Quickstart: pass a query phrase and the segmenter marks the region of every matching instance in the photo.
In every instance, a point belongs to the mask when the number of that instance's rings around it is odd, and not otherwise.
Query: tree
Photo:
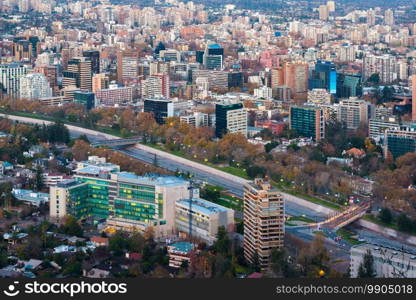
[[[371,83],[376,85],[380,83],[380,75],[377,73],[373,73],[367,80],[368,83]]]
[[[250,178],[254,178],[259,176],[264,177],[266,174],[266,169],[260,166],[256,165],[253,165],[247,168],[247,174]]]
[[[397,220],[397,224],[400,231],[408,232],[412,232],[414,230],[412,221],[406,214],[402,213],[403,214],[400,214]]]
[[[367,253],[364,255],[363,260],[363,261],[360,265],[358,271],[358,277],[361,278],[373,278],[377,275],[374,268],[374,258],[370,250],[367,250]]]
[[[62,227],[62,231],[67,234],[70,235],[81,237],[83,236],[83,231],[81,227],[78,223],[76,219],[72,216],[67,216],[65,219],[64,225]]]
[[[43,176],[43,171],[41,167],[42,166],[37,166],[36,170],[35,183],[35,188],[37,191],[41,191],[44,187]]]
[[[219,226],[218,229],[217,236],[216,234],[217,239],[213,246],[216,252],[221,254],[226,255],[230,253],[230,250],[231,242],[228,236],[228,234],[224,226]]]
[[[259,255],[257,251],[255,251],[252,258],[251,268],[252,268],[254,272],[259,272],[261,271],[260,260]]]
[[[119,256],[121,256],[122,255],[124,251],[129,245],[129,241],[126,237],[124,233],[120,232],[116,232],[113,236],[110,237],[109,242],[109,249],[114,252],[114,255]]]
[[[383,223],[387,224],[391,224],[393,217],[391,211],[387,208],[382,208],[379,214],[379,218]]]

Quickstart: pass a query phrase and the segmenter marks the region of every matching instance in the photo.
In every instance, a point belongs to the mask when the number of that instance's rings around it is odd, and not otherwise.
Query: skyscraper
[[[315,70],[312,71],[312,75],[309,79],[309,89],[321,88],[325,89],[332,94],[336,94],[337,74],[335,65],[331,62],[318,60],[315,66]]]
[[[273,188],[270,183],[262,179],[258,178],[253,182],[247,183],[244,187],[244,256],[249,263],[254,263],[257,255],[261,270],[266,270],[270,267],[271,263],[270,257],[273,249],[279,249],[283,247],[284,237],[284,221],[285,223],[284,201],[282,196],[277,189]]]
[[[97,50],[88,50],[83,52],[83,57],[84,57],[88,58],[91,62],[91,68],[93,73],[96,74],[100,73],[100,52]]]
[[[291,93],[292,97],[296,100],[307,100],[308,80],[308,63],[301,61],[297,62],[289,62],[284,65],[284,85],[291,88]]]
[[[91,61],[84,57],[79,57],[77,58],[73,58],[68,61],[68,66],[67,70],[63,72],[64,77],[63,80],[63,86],[66,87],[71,86],[75,86],[79,88],[84,91],[92,91],[92,76]]]

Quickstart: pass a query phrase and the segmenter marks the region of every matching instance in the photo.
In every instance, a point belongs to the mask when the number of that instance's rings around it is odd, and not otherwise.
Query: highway
[[[195,178],[216,185],[223,187],[232,193],[240,197],[243,195],[243,186],[246,180],[202,164],[165,152],[144,145],[138,144],[135,146],[117,150],[147,163],[153,163],[155,153],[156,154],[159,166],[173,171],[179,170],[193,174]],[[323,220],[334,211],[327,208],[292,195],[282,193],[285,200],[285,213],[289,215],[298,216],[305,216],[318,222]],[[118,137],[88,129],[83,128],[70,125],[66,125],[69,130],[72,137],[76,137],[85,134],[91,142],[107,139],[117,139]],[[40,124],[44,123],[47,124],[51,122],[36,119],[7,115],[8,118],[22,122]],[[346,257],[348,254],[348,246],[333,245],[331,252],[337,253],[336,256]],[[294,234],[305,240],[311,240],[313,235],[304,231],[293,230]],[[390,240],[392,238],[383,237],[378,234],[376,240],[381,244]],[[372,231],[366,231],[365,239],[371,242]],[[292,230],[287,228],[289,232]]]

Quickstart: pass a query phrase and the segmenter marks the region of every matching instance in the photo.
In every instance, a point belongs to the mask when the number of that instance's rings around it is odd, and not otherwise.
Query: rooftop
[[[118,172],[117,174],[119,182],[120,181],[131,183],[148,185],[167,186],[173,186],[182,185],[186,183],[187,181],[181,178],[180,178],[173,176],[165,176],[157,175],[151,176],[153,175],[147,176],[140,176],[130,172]]]
[[[215,214],[221,212],[226,212],[231,210],[225,207],[208,201],[200,198],[193,198],[192,201],[192,210],[196,212],[199,212],[203,214],[208,215]],[[185,200],[180,200],[176,202],[189,208],[189,204],[190,200],[188,199],[183,199]]]
[[[186,242],[179,242],[172,244],[168,247],[173,251],[176,251],[185,253],[189,253],[192,249],[193,251],[194,246],[192,243]]]

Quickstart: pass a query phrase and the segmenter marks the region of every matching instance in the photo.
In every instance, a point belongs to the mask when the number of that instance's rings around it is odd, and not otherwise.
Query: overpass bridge
[[[320,222],[312,223],[306,225],[292,226],[292,228],[302,228],[319,229],[323,228],[337,230],[350,224],[364,216],[366,212],[371,206],[371,202],[366,202],[359,205],[355,205],[348,208],[342,211],[331,213],[325,220]]]
[[[93,147],[106,146],[110,147],[117,146],[129,146],[134,145],[142,141],[142,138],[140,137],[134,137],[136,138],[118,139],[109,139],[101,140],[91,143],[92,148]]]

